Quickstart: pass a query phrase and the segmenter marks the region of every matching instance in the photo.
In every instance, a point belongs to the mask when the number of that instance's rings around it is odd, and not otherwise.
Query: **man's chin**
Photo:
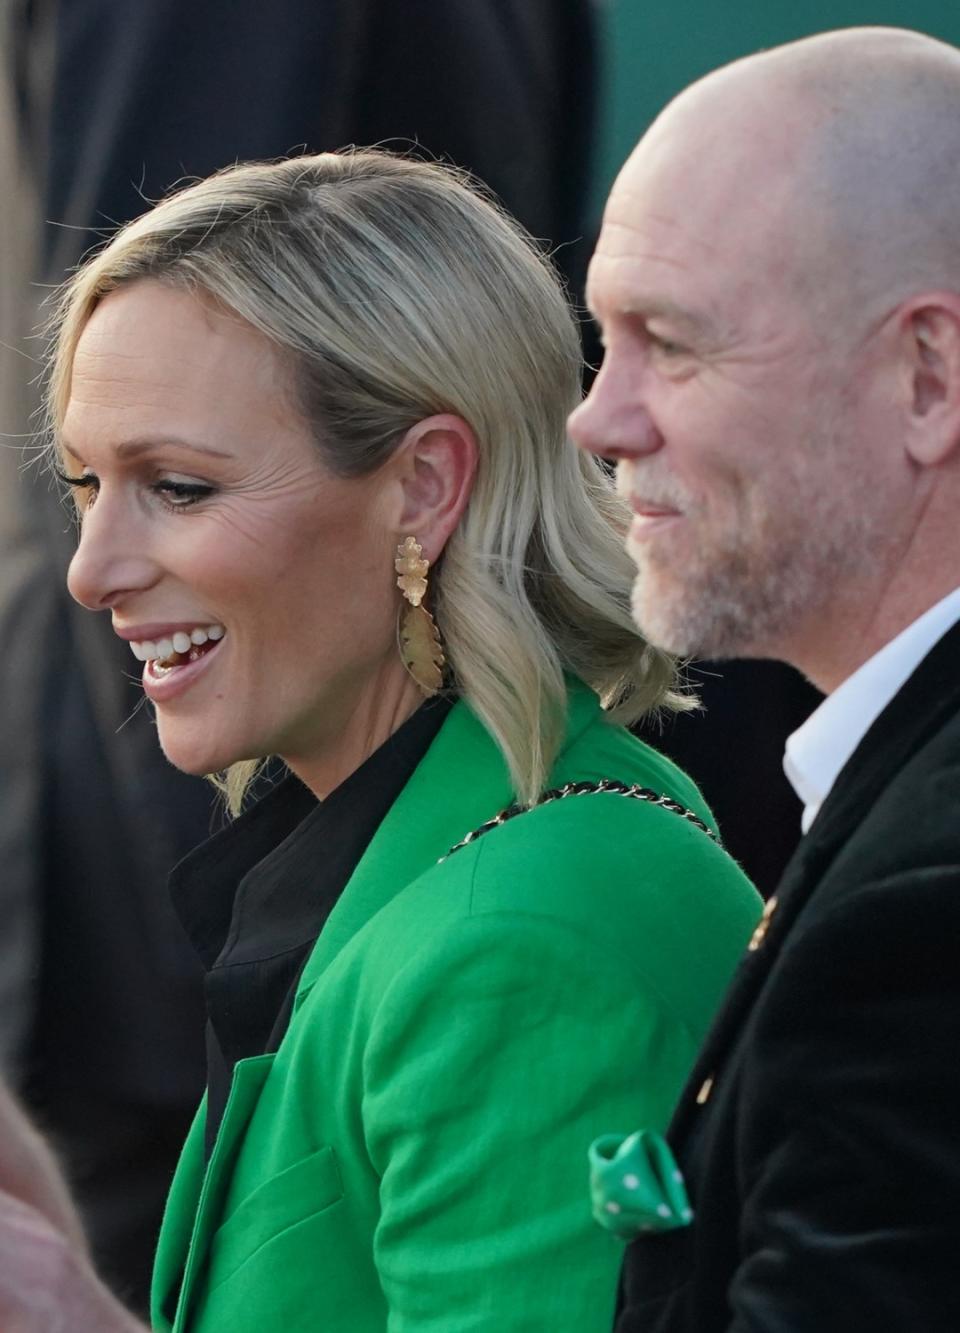
[[[684,623],[688,617],[679,613],[679,609],[671,605],[667,598],[654,592],[643,577],[639,576],[634,584],[631,600],[631,607],[634,621],[648,643],[678,657],[689,657],[698,655],[698,646],[691,647],[690,626]]]
[[[734,618],[725,618],[718,614],[718,602],[706,596],[696,603],[679,595],[670,596],[641,576],[635,581],[631,601],[633,618],[644,637],[650,644],[680,659],[707,659],[736,658],[748,655],[744,648],[742,628]]]

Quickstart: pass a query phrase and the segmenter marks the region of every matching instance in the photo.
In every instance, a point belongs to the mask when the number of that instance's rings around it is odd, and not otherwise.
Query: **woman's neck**
[[[392,659],[353,690],[346,686],[346,695],[331,703],[330,710],[343,724],[331,728],[328,741],[318,750],[308,755],[281,755],[289,769],[321,800],[348,778],[408,720],[424,701],[422,692],[397,659]]]

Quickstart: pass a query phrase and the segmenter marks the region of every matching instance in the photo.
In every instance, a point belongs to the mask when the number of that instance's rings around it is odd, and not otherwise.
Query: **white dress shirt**
[[[876,719],[935,644],[960,618],[960,588],[956,589],[914,621],[834,690],[798,730],[787,739],[783,765],[787,777],[803,804],[802,829],[806,834],[840,772]]]

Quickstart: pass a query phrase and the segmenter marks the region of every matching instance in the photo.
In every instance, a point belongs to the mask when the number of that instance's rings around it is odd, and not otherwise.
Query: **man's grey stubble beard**
[[[836,576],[868,569],[883,536],[856,502],[849,483],[832,486],[801,469],[783,485],[774,505],[751,509],[743,496],[732,506],[726,529],[710,546],[705,516],[690,506],[685,521],[701,526],[695,553],[684,568],[674,568],[660,556],[640,558],[631,601],[635,621],[649,641],[683,658],[779,657],[805,621],[825,607],[833,594]]]

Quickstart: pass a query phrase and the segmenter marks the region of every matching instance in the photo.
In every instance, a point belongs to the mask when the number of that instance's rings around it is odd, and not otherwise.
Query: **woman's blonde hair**
[[[206,294],[250,323],[276,345],[292,366],[299,404],[326,465],[342,476],[365,474],[385,461],[412,425],[435,413],[455,413],[471,424],[481,458],[469,507],[446,547],[433,579],[434,611],[458,689],[500,745],[521,800],[531,802],[542,789],[562,737],[567,672],[586,680],[617,720],[631,722],[658,706],[682,707],[672,658],[642,641],[628,607],[634,569],[622,546],[628,514],[601,465],[576,451],[566,438],[564,421],[580,397],[581,355],[577,327],[553,269],[517,225],[453,169],[376,151],[353,151],[232,167],[174,194],[120,231],[67,282],[55,313],[46,405],[53,448],[66,410],[76,343],[99,300],[118,286],[148,278]],[[220,782],[232,811],[239,809],[258,762],[235,764]]]

